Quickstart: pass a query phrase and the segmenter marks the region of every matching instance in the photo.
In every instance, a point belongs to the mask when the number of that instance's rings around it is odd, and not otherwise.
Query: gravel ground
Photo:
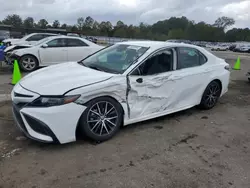
[[[83,140],[65,145],[51,145],[38,143],[24,138],[14,125],[11,113],[10,102],[0,102],[0,188],[16,187],[21,188],[66,188],[70,187],[93,188],[104,188],[108,187],[121,188],[192,188],[232,188],[250,188],[250,182],[250,125],[250,84],[244,75],[250,67],[250,57],[242,59],[242,70],[232,72],[232,78],[228,93],[221,99],[216,107],[208,111],[201,111],[195,108],[123,128],[117,136],[106,142],[98,144]],[[1,73],[1,79],[0,88],[5,92],[12,88],[1,81],[3,77],[7,82],[9,74],[4,75]],[[231,56],[227,61],[232,65],[236,58]]]

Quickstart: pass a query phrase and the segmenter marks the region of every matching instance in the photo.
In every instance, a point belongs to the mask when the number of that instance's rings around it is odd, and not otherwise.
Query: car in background
[[[2,41],[8,38],[9,38],[9,32],[8,31],[0,30],[0,43],[2,43]]]
[[[79,37],[81,36],[76,33],[68,33],[67,36],[78,37]]]
[[[20,39],[7,39],[3,40],[3,44],[8,47],[8,46],[15,45],[21,45],[26,44],[31,45],[36,43],[36,42],[41,40],[47,37],[54,36],[58,35],[57,34],[47,33],[34,33],[27,35]]]
[[[5,51],[6,60],[9,64],[13,64],[13,60],[18,60],[21,70],[30,72],[36,69],[41,66],[47,66],[65,62],[74,61],[78,61],[103,48],[103,47],[95,44],[87,40],[80,38],[65,36],[62,35],[58,36],[48,37],[38,42],[34,45],[26,46],[27,47],[10,51]]]
[[[214,45],[216,46],[212,46],[211,49],[213,51],[227,51],[229,49],[228,45]]]
[[[86,37],[86,39],[96,44],[97,44],[97,39],[93,37]]]
[[[235,44],[233,44],[229,46],[229,50],[231,51],[235,51],[233,50],[238,46]]]
[[[248,44],[240,44],[238,45],[237,45],[235,49],[232,51],[237,52],[246,53],[250,53],[250,45]]]
[[[151,119],[190,108],[197,105],[204,109],[211,109],[216,105],[220,97],[227,93],[230,76],[229,64],[223,59],[217,57],[203,48],[182,43],[173,43],[153,41],[129,41],[114,44],[78,62],[64,63],[44,68],[30,73],[18,82],[13,89],[11,95],[13,107],[13,115],[19,129],[29,138],[48,143],[52,142],[63,143],[71,142],[76,140],[76,135],[83,135],[95,141],[104,141],[113,137],[122,126]]]

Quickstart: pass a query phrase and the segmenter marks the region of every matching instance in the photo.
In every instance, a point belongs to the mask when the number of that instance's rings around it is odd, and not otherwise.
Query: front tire
[[[39,65],[38,61],[34,56],[28,55],[23,55],[25,56],[21,57],[19,64],[22,71],[29,72],[31,72],[37,69]]]
[[[91,101],[87,104],[87,108],[83,113],[80,119],[80,129],[81,133],[86,136],[92,140],[97,141],[105,141],[113,137],[119,130],[121,125],[122,125],[123,113],[122,109],[118,102],[117,103],[114,99],[107,97],[100,97]]]
[[[221,88],[222,90],[221,86],[218,81],[212,81],[207,87],[204,92],[199,107],[206,110],[213,108],[216,104],[217,103],[221,93]]]

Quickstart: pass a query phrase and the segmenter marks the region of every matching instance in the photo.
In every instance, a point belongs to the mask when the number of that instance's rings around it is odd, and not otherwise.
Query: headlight
[[[10,56],[16,53],[16,50],[11,50],[13,49],[10,50],[6,52],[8,56]]]
[[[18,50],[13,50],[9,53],[15,54],[17,51]]]
[[[67,104],[73,102],[79,98],[81,96],[79,95],[74,95],[72,96],[53,97],[41,97],[37,99],[27,106],[40,107],[46,107],[57,106]]]

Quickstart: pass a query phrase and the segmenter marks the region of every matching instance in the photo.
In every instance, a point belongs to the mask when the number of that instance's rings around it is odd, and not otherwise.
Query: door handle
[[[136,82],[141,83],[143,82],[143,79],[142,78],[138,78],[136,81]]]

